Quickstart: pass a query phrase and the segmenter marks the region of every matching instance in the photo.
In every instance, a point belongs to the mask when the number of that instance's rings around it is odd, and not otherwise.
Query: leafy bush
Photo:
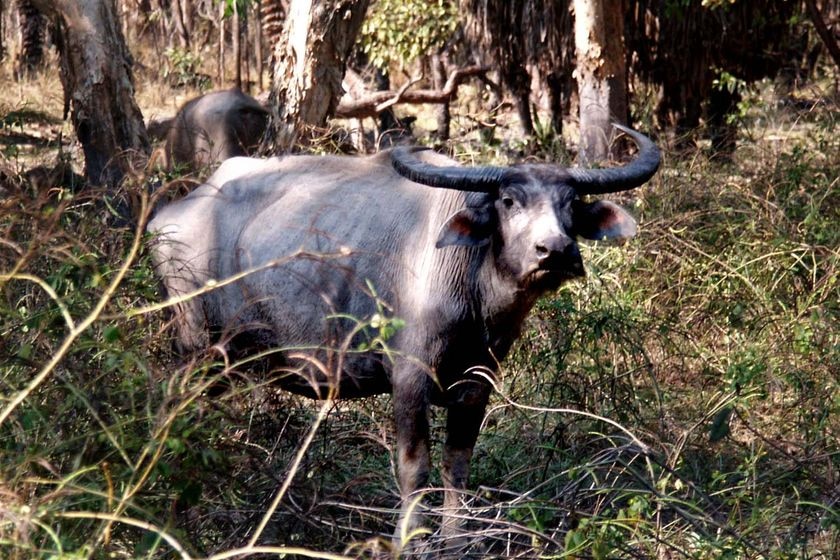
[[[370,63],[380,68],[387,68],[392,62],[402,65],[408,64],[423,55],[439,48],[451,37],[458,24],[456,3],[449,0],[437,0],[430,2],[419,0],[376,0],[372,5],[363,25],[360,36],[360,42],[362,49],[368,56]]]

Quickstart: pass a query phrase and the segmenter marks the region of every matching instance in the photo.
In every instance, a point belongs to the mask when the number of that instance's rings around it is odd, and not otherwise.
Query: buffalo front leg
[[[428,418],[429,398],[425,374],[403,383],[395,384],[393,394],[393,402],[396,428],[398,473],[402,502],[400,519],[396,530],[395,539],[400,547],[405,547],[415,530],[421,526],[422,518],[418,511],[419,505],[419,490],[428,486],[430,467],[429,444],[429,422]]]
[[[483,395],[470,405],[458,404],[451,405],[448,410],[446,443],[443,450],[442,471],[441,475],[444,485],[444,512],[441,533],[449,542],[448,548],[453,549],[460,547],[463,539],[458,537],[462,532],[464,517],[464,499],[469,477],[470,461],[484,415],[488,396]]]

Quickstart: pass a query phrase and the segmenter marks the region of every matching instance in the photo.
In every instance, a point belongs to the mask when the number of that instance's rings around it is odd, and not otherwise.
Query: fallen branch
[[[408,80],[397,92],[392,98],[377,105],[374,110],[377,114],[402,101],[405,94],[411,87],[422,79],[422,75],[419,75]],[[389,91],[384,93],[390,93]]]
[[[491,69],[487,66],[470,66],[452,71],[443,88],[438,90],[432,89],[423,89],[413,90],[407,89],[420,79],[416,78],[411,80],[397,92],[392,91],[370,92],[358,97],[346,94],[342,97],[334,115],[341,118],[357,118],[374,117],[380,112],[398,103],[409,103],[413,104],[434,103],[440,104],[449,102],[456,96],[458,87],[469,78],[475,76],[482,76]]]

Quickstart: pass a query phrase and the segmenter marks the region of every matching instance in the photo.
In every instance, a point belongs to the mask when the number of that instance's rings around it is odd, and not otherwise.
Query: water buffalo
[[[197,169],[234,157],[252,154],[259,144],[268,122],[268,112],[257,100],[234,88],[205,94],[189,101],[182,106],[168,127],[165,146],[166,166],[171,168],[180,165],[187,165]]]
[[[576,239],[632,238],[637,223],[626,211],[609,201],[585,202],[580,196],[632,189],[651,179],[661,161],[657,147],[643,134],[621,127],[640,147],[636,158],[624,167],[592,170],[529,163],[510,167],[462,167],[444,156],[417,148],[401,147],[368,157],[298,155],[264,160],[238,157],[225,162],[207,182],[183,199],[163,207],[150,223],[154,263],[170,296],[182,296],[209,285],[217,288],[179,302],[176,317],[179,344],[186,350],[200,350],[212,343],[225,345],[233,355],[249,356],[283,388],[312,397],[349,398],[392,392],[405,527],[418,523],[405,506],[410,495],[427,484],[430,470],[428,409],[431,403],[447,407],[448,415],[442,470],[447,511],[458,507],[458,492],[467,486],[469,463],[491,389],[487,380],[517,338],[526,315],[540,296],[585,273]],[[447,516],[443,525],[444,534],[456,532],[457,523]],[[387,341],[383,326],[400,327]]]

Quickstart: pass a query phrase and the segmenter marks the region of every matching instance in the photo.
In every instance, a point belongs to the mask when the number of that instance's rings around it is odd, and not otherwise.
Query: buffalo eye
[[[502,204],[503,204],[505,208],[509,209],[513,207],[514,205],[514,199],[508,196],[506,196],[502,198]]]

